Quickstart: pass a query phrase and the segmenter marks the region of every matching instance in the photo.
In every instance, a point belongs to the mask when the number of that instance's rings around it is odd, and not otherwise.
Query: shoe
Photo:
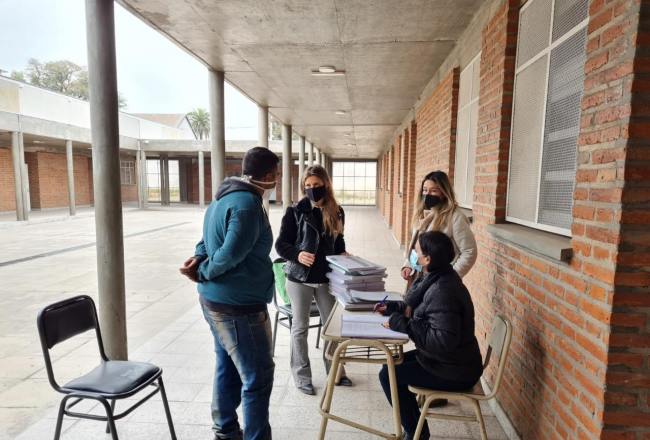
[[[434,399],[429,406],[431,408],[437,408],[446,406],[448,403],[448,399],[444,399],[440,398],[438,399]]]
[[[297,386],[298,390],[305,394],[310,395],[314,395],[317,393],[316,392],[312,384],[307,384],[303,385]]]
[[[222,435],[216,434],[215,433],[214,440],[243,440],[243,432],[244,431],[240,430],[239,431],[228,436],[227,437]]]
[[[344,386],[351,387],[353,384],[351,380],[346,376],[345,375],[340,378],[340,380],[334,385],[339,386]]]
[[[413,435],[406,433],[408,432],[403,432],[401,439],[402,440],[414,440],[414,439]],[[423,432],[418,440],[429,440],[430,438],[430,434],[427,432]]]

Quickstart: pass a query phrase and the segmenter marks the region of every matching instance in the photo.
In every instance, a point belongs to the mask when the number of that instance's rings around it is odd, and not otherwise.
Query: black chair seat
[[[68,390],[93,392],[108,395],[118,395],[127,393],[150,381],[158,375],[162,370],[156,365],[142,362],[122,361],[106,361],[101,364],[88,373],[65,384],[62,388]]]
[[[290,304],[278,304],[278,308],[280,312],[284,314],[289,316],[293,316],[293,314],[292,309]],[[320,316],[319,313],[316,303],[312,303],[310,309],[310,317],[316,317]]]

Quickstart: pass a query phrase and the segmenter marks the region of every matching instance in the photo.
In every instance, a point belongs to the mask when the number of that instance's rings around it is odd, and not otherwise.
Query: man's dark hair
[[[430,257],[431,261],[427,268],[430,272],[440,267],[450,264],[453,260],[455,256],[455,253],[452,241],[447,235],[439,231],[431,231],[420,234],[418,239],[423,255]]]
[[[242,166],[242,174],[249,176],[256,180],[262,178],[266,175],[274,170],[278,165],[280,158],[269,149],[260,146],[249,149],[246,153],[243,159]]]

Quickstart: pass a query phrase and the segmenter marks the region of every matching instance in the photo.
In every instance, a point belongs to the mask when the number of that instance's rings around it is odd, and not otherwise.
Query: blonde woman
[[[446,173],[442,171],[435,171],[426,175],[422,182],[412,222],[413,227],[412,236],[406,251],[406,258],[401,271],[401,276],[411,284],[421,271],[421,267],[417,264],[417,255],[415,251],[415,245],[420,234],[427,231],[440,231],[444,233],[451,239],[455,253],[452,266],[461,278],[467,274],[474,264],[477,258],[477,246],[474,236],[467,219],[458,207],[452,186]]]
[[[300,186],[305,197],[294,206],[288,208],[282,220],[280,232],[275,244],[277,253],[287,261],[285,268],[287,275],[286,289],[291,301],[293,320],[291,328],[290,364],[295,384],[300,391],[309,395],[315,395],[312,379],[307,340],[311,302],[315,300],[323,323],[327,320],[336,300],[330,293],[327,274],[330,270],[325,256],[345,254],[346,250],[343,233],[344,225],[344,212],[335,199],[329,175],[323,166],[316,165],[306,169]],[[328,373],[331,362],[324,357],[329,347],[325,344],[323,348],[323,359]],[[339,385],[351,386],[351,382],[343,372]]]

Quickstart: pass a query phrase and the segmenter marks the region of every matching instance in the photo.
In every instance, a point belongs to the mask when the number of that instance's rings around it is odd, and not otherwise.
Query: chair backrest
[[[277,301],[276,294],[280,297],[284,304],[286,305],[290,304],[290,299],[286,291],[286,275],[284,271],[285,260],[278,259],[273,264],[273,269],[275,280],[275,284],[274,305],[277,309]]]
[[[484,363],[484,370],[487,368],[493,356],[498,362],[496,377],[490,395],[485,397],[492,398],[498,391],[507,359],[512,335],[512,327],[510,321],[503,316],[497,315],[493,321],[489,340],[489,344]]]
[[[104,350],[94,301],[88,295],[79,295],[47,306],[39,312],[37,319],[37,325],[49,381],[55,389],[59,388],[54,378],[49,351],[56,345],[84,332],[94,329],[96,333],[100,355],[103,360],[107,360]]]

